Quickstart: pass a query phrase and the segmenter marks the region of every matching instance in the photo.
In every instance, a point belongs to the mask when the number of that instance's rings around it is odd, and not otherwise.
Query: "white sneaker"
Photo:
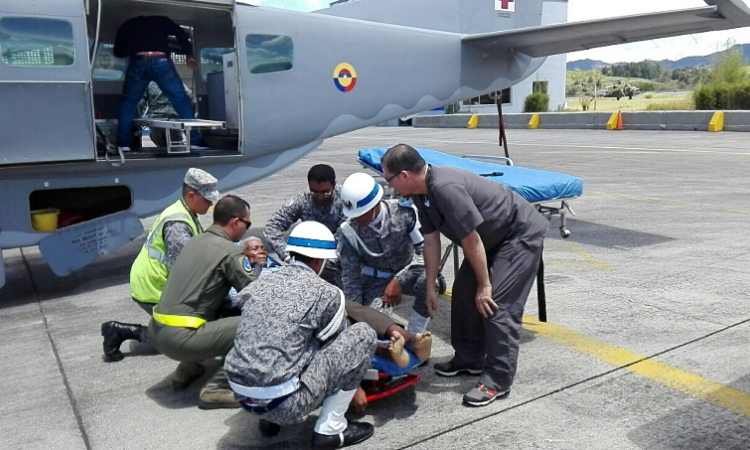
[[[190,148],[193,150],[205,150],[209,148],[203,140],[202,140],[198,142],[190,145]]]
[[[124,146],[118,146],[118,150],[125,152],[127,152],[131,151],[130,147]]]

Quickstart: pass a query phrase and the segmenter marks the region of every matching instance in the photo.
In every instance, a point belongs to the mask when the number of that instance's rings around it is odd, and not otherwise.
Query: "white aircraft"
[[[0,5],[0,235],[0,249],[39,245],[42,254],[56,275],[67,275],[143,234],[140,219],[159,212],[177,197],[187,167],[201,167],[218,178],[223,192],[260,180],[299,160],[329,137],[512,86],[532,74],[549,55],[656,38],[750,26],[750,10],[742,0],[705,0],[708,6],[677,11],[576,23],[542,26],[544,0],[364,0],[310,13],[241,4],[228,0],[5,0]],[[197,121],[142,122],[152,127],[201,128],[209,149],[195,152],[183,144],[141,149],[115,158],[97,150],[97,128],[113,130],[127,62],[113,57],[112,50],[117,29],[127,20],[139,15],[166,15],[187,30],[202,68],[194,75],[184,65],[184,55],[172,54],[184,81],[193,87],[199,99]],[[0,260],[0,287],[6,282]]]

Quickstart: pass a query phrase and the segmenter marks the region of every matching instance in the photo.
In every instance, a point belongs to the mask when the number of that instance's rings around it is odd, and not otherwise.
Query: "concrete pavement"
[[[584,195],[571,203],[578,216],[568,221],[572,237],[562,240],[553,221],[545,246],[548,325],[537,322],[535,289],[529,298],[517,378],[509,397],[482,408],[461,407],[461,396],[477,382],[475,377],[440,378],[429,367],[417,369],[423,380],[414,387],[370,406],[364,415],[353,417],[376,424],[376,436],[355,448],[665,449],[750,449],[750,256],[750,180],[745,172],[750,162],[750,150],[742,134],[651,131],[508,130],[510,152],[517,165],[572,174],[584,178]],[[200,411],[196,406],[198,390],[218,361],[210,362],[206,375],[185,392],[172,393],[168,382],[176,363],[139,344],[123,344],[124,361],[103,363],[99,325],[107,319],[146,324],[147,316],[129,300],[128,271],[143,241],[143,237],[66,278],[55,277],[35,248],[3,251],[8,280],[0,292],[0,370],[4,392],[0,409],[2,449],[252,448],[286,449],[309,448],[314,418],[269,440],[257,432],[257,418],[240,410]],[[392,145],[401,142],[456,154],[500,154],[496,130],[388,128],[369,128],[330,139],[302,161],[265,180],[234,192],[251,202],[253,223],[264,223],[284,201],[306,185],[306,172],[312,164],[323,162],[335,166],[340,181],[361,168],[355,158],[358,148]],[[429,326],[436,337],[431,363],[450,359],[449,301],[442,301],[437,319]],[[408,316],[411,299],[407,298],[395,310],[402,317]],[[452,283],[451,258],[443,274]]]

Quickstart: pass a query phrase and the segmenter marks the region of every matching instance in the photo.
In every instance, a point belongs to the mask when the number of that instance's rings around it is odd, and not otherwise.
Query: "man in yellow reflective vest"
[[[251,267],[244,265],[245,256],[240,246],[235,245],[250,227],[250,208],[246,201],[229,194],[217,202],[213,211],[214,223],[206,232],[188,241],[168,276],[159,303],[155,306],[148,330],[149,341],[160,353],[181,363],[193,363],[217,357],[224,357],[233,346],[240,317],[220,317],[220,312],[232,287],[239,291],[255,279]],[[224,373],[222,364],[218,370],[201,390],[198,405],[201,409],[234,408],[239,407]]]
[[[131,295],[135,302],[151,316],[153,307],[158,301],[170,270],[187,241],[194,236],[203,233],[203,229],[198,219],[198,215],[206,214],[212,204],[219,200],[220,195],[216,187],[218,180],[203,170],[192,168],[187,171],[183,182],[182,197],[163,211],[152,226],[143,247],[132,266],[130,275]],[[123,341],[131,339],[148,344],[148,332],[145,326],[110,321],[102,324],[101,333],[104,338],[103,347],[105,358],[110,361],[120,361],[124,357],[119,348]],[[202,376],[203,368],[200,364],[195,363],[190,365],[183,365],[176,371],[173,386],[178,390],[188,387],[190,380]]]

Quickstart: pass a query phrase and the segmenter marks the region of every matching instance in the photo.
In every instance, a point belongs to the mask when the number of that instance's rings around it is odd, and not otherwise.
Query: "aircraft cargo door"
[[[94,131],[89,69],[89,60],[85,19],[84,2],[80,0],[57,0],[42,2],[30,2],[22,1],[4,2],[0,14],[0,98],[2,102],[0,109],[1,138],[0,153],[0,165],[82,160],[93,160],[95,156]]]

